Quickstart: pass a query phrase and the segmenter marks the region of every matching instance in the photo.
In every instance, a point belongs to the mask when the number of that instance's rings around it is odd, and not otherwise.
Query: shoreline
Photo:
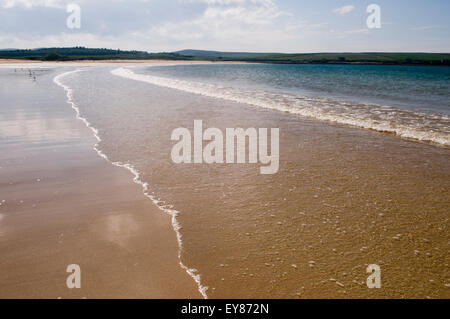
[[[231,101],[259,108],[267,109],[278,112],[286,112],[294,116],[306,119],[310,119],[324,123],[342,125],[356,128],[364,130],[368,130],[383,134],[393,135],[398,138],[414,142],[431,144],[437,147],[450,148],[450,142],[446,136],[428,136],[427,133],[419,130],[415,131],[409,127],[389,126],[388,122],[357,119],[350,120],[346,117],[340,117],[336,114],[331,114],[315,113],[309,110],[291,108],[288,104],[281,103],[277,106],[267,103],[263,100],[254,99],[250,100],[241,96],[226,92],[221,91],[217,92],[210,92],[202,88],[199,83],[190,83],[187,81],[154,76],[138,73],[124,67],[120,67],[111,71],[111,74],[131,80],[145,82],[154,85],[182,91],[192,94],[196,94],[202,96],[215,98],[220,100]],[[414,111],[405,111],[398,108],[398,112],[403,112],[409,116],[415,116]]]
[[[202,286],[200,276],[201,275],[195,274],[196,270],[188,268],[181,260],[181,254],[182,246],[181,235],[179,231],[180,226],[177,220],[177,216],[179,212],[175,210],[171,207],[167,207],[166,205],[161,206],[159,201],[150,194],[148,190],[148,184],[144,182],[140,179],[140,174],[132,165],[119,162],[114,162],[109,159],[107,155],[98,148],[98,143],[102,141],[98,134],[98,130],[89,123],[87,119],[81,116],[79,109],[73,99],[72,89],[61,82],[60,79],[65,77],[66,75],[76,73],[82,71],[78,69],[79,70],[65,72],[58,75],[53,78],[53,82],[65,90],[67,98],[67,103],[71,105],[72,109],[76,112],[76,118],[84,123],[93,133],[98,142],[93,147],[99,156],[106,160],[111,165],[126,169],[131,172],[134,176],[133,180],[136,184],[140,185],[145,196],[149,198],[161,211],[170,216],[173,229],[176,234],[178,246],[178,257],[181,268],[185,270],[188,275],[191,276],[198,286],[199,291],[205,300],[208,298],[206,292],[209,287]]]
[[[48,97],[43,96],[40,88],[27,94],[43,100],[37,102],[41,113],[35,114],[32,106],[18,102],[25,109],[15,109],[13,100],[8,102],[13,104],[2,117],[11,119],[3,129],[5,136],[19,130],[23,120],[14,120],[16,110],[30,118],[38,116],[39,121],[46,123],[56,115],[60,123],[52,135],[47,129],[31,130],[32,123],[24,123],[28,128],[18,140],[10,142],[17,151],[25,154],[21,166],[15,166],[12,156],[16,153],[5,151],[0,159],[2,178],[0,185],[3,201],[0,207],[0,249],[3,257],[0,263],[0,297],[9,298],[202,298],[194,281],[179,264],[179,248],[173,230],[170,216],[164,213],[142,193],[142,189],[130,175],[131,170],[126,171],[110,162],[106,164],[100,153],[91,152],[96,143],[91,131],[73,115],[73,110],[66,108],[58,109],[68,101],[59,101],[60,95],[65,96],[67,92],[58,85],[49,88],[54,94]],[[65,285],[67,264],[79,264],[82,270],[82,289],[69,290]],[[18,78],[18,84],[28,87],[27,83]],[[55,146],[48,151],[46,146],[49,142]],[[50,73],[51,79],[45,75],[47,81],[53,81],[54,75]],[[20,228],[26,233],[26,237],[21,238]],[[39,78],[37,82],[40,86],[44,79]],[[29,181],[30,175],[39,177]],[[36,140],[41,142],[31,143],[27,140]],[[120,275],[125,270],[126,276]],[[15,251],[23,251],[19,255]],[[52,127],[50,123],[45,126]]]

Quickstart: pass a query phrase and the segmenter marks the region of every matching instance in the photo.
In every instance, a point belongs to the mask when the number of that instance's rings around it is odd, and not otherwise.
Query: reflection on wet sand
[[[73,111],[67,103],[65,93],[53,83],[53,77],[63,70],[56,70],[38,76],[36,81],[30,80],[28,75],[15,73],[12,69],[0,70],[0,207],[0,298],[162,298],[201,297],[194,282],[178,264],[178,248],[175,234],[171,227],[170,218],[159,211],[142,193],[142,189],[133,182],[131,174],[127,170],[113,166],[98,155],[93,148],[96,140],[82,122],[76,119]],[[71,264],[79,264],[82,274],[82,289],[68,289],[66,285],[66,267]]]

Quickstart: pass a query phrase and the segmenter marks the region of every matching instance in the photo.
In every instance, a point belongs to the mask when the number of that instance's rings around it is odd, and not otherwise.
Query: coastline
[[[400,62],[354,61],[319,61],[302,61],[259,59],[207,59],[209,58],[201,59],[201,58],[173,60],[155,59],[119,59],[89,60],[91,59],[81,60],[50,61],[26,59],[14,59],[0,58],[0,65],[17,64],[33,64],[40,65],[38,64],[69,65],[75,65],[79,66],[83,65],[87,66],[100,65],[113,65],[122,64],[130,65],[155,64],[162,63],[166,65],[195,64],[263,64],[296,65],[355,65],[378,66],[397,66],[440,67],[449,67],[450,63],[414,62]]]

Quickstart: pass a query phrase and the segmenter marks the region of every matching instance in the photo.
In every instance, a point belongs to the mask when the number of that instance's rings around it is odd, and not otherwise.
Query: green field
[[[235,60],[244,61],[256,62],[300,64],[307,63],[360,63],[383,64],[423,64],[450,65],[450,54],[446,53],[354,53],[317,53],[295,54],[263,53],[234,53],[207,51],[185,50],[176,53],[186,57],[203,59],[208,60],[237,61]]]

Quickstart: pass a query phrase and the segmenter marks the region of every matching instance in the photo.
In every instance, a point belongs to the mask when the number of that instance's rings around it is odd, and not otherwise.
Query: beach
[[[0,203],[0,298],[303,298],[449,298],[449,255],[450,149],[431,140],[420,141],[375,129],[365,129],[340,122],[323,121],[292,113],[252,105],[202,92],[193,86],[175,89],[166,83],[122,77],[118,69],[131,67],[136,74],[146,74],[144,67],[180,64],[174,61],[86,63],[82,62],[13,64],[8,60],[8,67],[0,68],[1,86]],[[170,160],[172,131],[178,127],[192,129],[195,120],[202,120],[206,128],[280,128],[280,168],[276,175],[260,175],[258,164],[216,165],[175,164]],[[68,289],[66,267],[77,263],[82,269],[82,289]],[[368,289],[366,267],[371,264],[379,265],[382,272],[382,289]],[[446,141],[444,132],[435,141]]]
[[[52,83],[57,71],[50,69],[37,75],[36,82],[29,78],[28,71],[0,69],[3,78],[6,73],[12,76],[1,85],[1,108],[0,203],[0,298],[202,298],[194,281],[179,265],[177,240],[169,215],[163,214],[144,194],[141,186],[133,182],[134,175],[125,169],[111,165],[94,150],[94,145],[97,141],[82,121],[76,119],[74,111],[67,102],[64,90]],[[67,265],[78,264],[82,272],[82,289],[68,289],[66,285]]]

